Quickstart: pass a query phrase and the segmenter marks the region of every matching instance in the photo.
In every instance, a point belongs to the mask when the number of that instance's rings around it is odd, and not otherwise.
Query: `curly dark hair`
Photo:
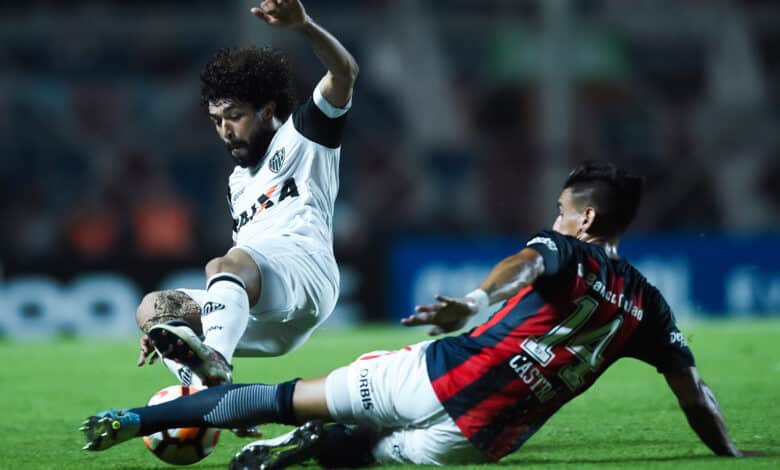
[[[280,51],[272,48],[259,48],[253,47],[219,49],[214,56],[206,65],[201,73],[201,103],[206,109],[209,103],[224,99],[231,99],[250,103],[258,110],[272,100],[276,103],[275,115],[281,119],[286,119],[292,111],[295,102],[291,75],[288,58]]]
[[[571,188],[573,196],[582,204],[591,205],[596,209],[596,217],[591,232],[596,235],[621,236],[636,216],[643,192],[644,186],[644,179],[608,162],[586,161],[577,166],[570,174],[563,188]]]

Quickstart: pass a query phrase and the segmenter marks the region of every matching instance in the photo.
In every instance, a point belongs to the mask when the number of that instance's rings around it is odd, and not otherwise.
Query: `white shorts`
[[[467,439],[447,413],[435,395],[427,373],[425,351],[431,341],[427,341],[395,351],[377,351],[363,355],[350,365],[333,371],[326,379],[326,399],[330,414],[336,421],[346,424],[356,424],[373,428],[380,436],[373,450],[374,457],[379,464],[404,463],[435,465],[485,463],[489,461]]]
[[[316,328],[327,319],[335,307],[338,298],[339,284],[339,271],[332,253],[315,243],[291,237],[278,237],[259,240],[255,243],[233,247],[246,253],[254,260],[261,272],[263,281],[260,299],[250,310],[250,319],[245,332],[238,344],[235,356],[265,357],[286,354],[304,343]],[[205,302],[206,290],[180,289],[202,307]]]

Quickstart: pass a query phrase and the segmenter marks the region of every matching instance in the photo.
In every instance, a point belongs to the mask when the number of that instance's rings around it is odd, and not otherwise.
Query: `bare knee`
[[[230,259],[226,257],[215,257],[209,261],[206,265],[205,269],[207,278],[209,278],[218,273],[224,272],[228,272],[235,273],[237,267],[235,263]]]
[[[233,250],[224,256],[211,259],[206,265],[205,271],[207,279],[219,273],[232,273],[242,279],[249,299],[250,306],[254,306],[259,299],[261,291],[262,279],[262,275],[254,260],[247,254],[241,250]]]

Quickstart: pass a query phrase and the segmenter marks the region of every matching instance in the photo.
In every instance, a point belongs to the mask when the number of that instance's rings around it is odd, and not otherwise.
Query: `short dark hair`
[[[271,48],[244,47],[246,48],[221,48],[206,65],[201,73],[201,104],[207,108],[210,102],[215,102],[224,99],[231,99],[249,103],[258,110],[272,100],[276,103],[275,115],[281,119],[286,119],[292,111],[295,101],[289,63],[288,59],[281,51]]]
[[[564,185],[564,189],[571,188],[573,197],[578,204],[586,206],[592,206],[596,211],[596,217],[590,230],[593,235],[597,235],[613,237],[622,235],[636,216],[642,195],[644,184],[644,178],[633,175],[609,162],[585,161],[577,166],[569,175]]]

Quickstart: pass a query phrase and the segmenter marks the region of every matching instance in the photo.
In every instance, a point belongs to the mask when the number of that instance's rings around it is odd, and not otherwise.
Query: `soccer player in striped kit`
[[[280,468],[313,457],[326,466],[364,466],[370,463],[456,464],[494,462],[521,447],[558,409],[589,388],[609,366],[622,357],[634,357],[654,367],[664,376],[693,430],[717,456],[743,456],[729,437],[716,399],[697,372],[692,354],[662,294],[617,251],[620,238],[636,214],[642,191],[642,180],[608,164],[588,162],[577,167],[568,178],[558,200],[559,212],[552,229],[533,235],[522,250],[497,264],[479,288],[461,298],[438,296],[437,303],[417,307],[416,313],[402,320],[405,325],[433,325],[432,334],[452,332],[464,326],[469,317],[493,304],[504,302],[488,321],[465,333],[408,346],[398,351],[369,353],[319,379],[295,380],[274,385],[250,384],[215,388],[159,406],[101,412],[85,421],[89,450],[100,450],[134,436],[178,426],[210,426],[227,427],[264,422],[292,424],[307,423],[283,436],[250,443],[233,460],[231,468]],[[101,434],[113,423],[119,423],[120,432]]]

